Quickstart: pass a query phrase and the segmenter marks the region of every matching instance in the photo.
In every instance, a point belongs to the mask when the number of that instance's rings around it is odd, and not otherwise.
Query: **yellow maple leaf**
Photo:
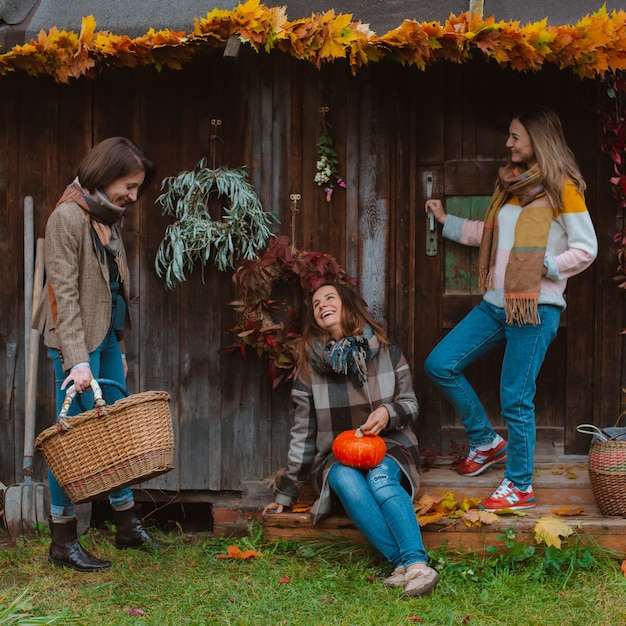
[[[82,45],[87,45],[91,43],[96,26],[96,21],[92,14],[88,16],[82,18],[80,31],[79,40]]]
[[[554,546],[559,550],[561,547],[561,537],[565,538],[571,535],[575,531],[572,527],[563,521],[552,517],[540,517],[537,521],[534,527],[534,531],[535,539],[537,543],[545,542],[549,546]]]

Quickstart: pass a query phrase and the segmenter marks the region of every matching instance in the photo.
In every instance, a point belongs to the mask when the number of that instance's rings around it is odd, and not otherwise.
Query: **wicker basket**
[[[595,430],[588,457],[588,472],[594,498],[599,509],[606,516],[626,516],[626,428],[608,428],[601,430],[594,426],[588,425],[581,425],[587,427],[587,431],[578,426],[579,432],[586,432],[591,434],[590,428]]]
[[[96,407],[69,419],[64,419],[73,398],[67,399],[57,424],[41,432],[35,442],[36,448],[41,451],[48,465],[61,486],[75,504],[87,502],[134,484],[142,482],[173,469],[174,437],[169,405],[170,395],[162,391],[151,391],[135,394],[122,398],[108,406],[102,401],[102,393],[98,394],[96,382],[94,389]]]

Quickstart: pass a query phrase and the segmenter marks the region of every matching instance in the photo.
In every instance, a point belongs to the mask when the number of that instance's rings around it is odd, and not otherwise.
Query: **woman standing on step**
[[[331,512],[333,495],[337,497],[354,524],[394,567],[392,575],[383,583],[387,586],[402,587],[408,596],[424,595],[435,589],[439,576],[428,564],[413,504],[413,499],[419,486],[419,462],[418,443],[412,428],[419,412],[408,364],[398,346],[389,342],[383,329],[373,319],[356,293],[343,284],[325,283],[312,294],[299,347],[299,369],[291,394],[295,410],[287,465],[278,482],[275,501],[265,507],[263,514],[270,512],[280,513],[297,500],[302,483],[310,476],[320,495],[312,508],[315,523]],[[386,442],[387,454],[379,465],[367,472],[340,464],[331,452],[333,440],[340,432],[358,428],[366,435],[381,435]]]
[[[581,272],[592,263],[597,253],[596,235],[584,200],[585,183],[573,154],[566,143],[559,118],[551,109],[539,106],[513,117],[506,146],[510,152],[510,160],[501,170],[483,222],[446,215],[441,200],[427,200],[425,208],[443,227],[443,236],[466,245],[479,246],[478,264],[480,285],[484,293],[483,299],[434,349],[425,362],[425,370],[455,409],[469,438],[470,453],[457,469],[460,474],[476,477],[496,462],[507,460],[504,480],[492,495],[480,504],[487,511],[528,509],[536,506],[532,484],[536,435],[534,401],[537,377],[549,346],[556,336],[562,311],[566,305],[564,294],[568,278]],[[500,380],[501,413],[508,427],[508,443],[494,431],[481,402],[462,372],[472,363],[501,345],[505,347]]]
[[[155,175],[154,165],[134,143],[123,137],[112,137],[96,145],[81,161],[75,179],[67,188],[48,219],[45,234],[45,261],[46,285],[35,323],[42,335],[54,365],[56,394],[56,415],[60,413],[67,386],[71,384],[82,394],[81,401],[87,409],[93,406],[93,393],[89,390],[92,378],[113,379],[124,387],[128,368],[122,338],[130,326],[128,311],[129,285],[129,270],[121,234],[121,221],[128,207],[149,184]],[[73,504],[53,474],[49,472],[51,503],[50,525],[52,540],[49,557],[55,565],[66,566],[82,572],[99,571],[112,565],[84,550],[79,542]],[[132,489],[126,488],[109,496],[117,528],[115,542],[117,548],[152,546],[154,542],[144,528],[135,508]],[[108,402],[112,403],[123,395],[118,389],[107,389]],[[67,416],[80,413],[75,401]]]

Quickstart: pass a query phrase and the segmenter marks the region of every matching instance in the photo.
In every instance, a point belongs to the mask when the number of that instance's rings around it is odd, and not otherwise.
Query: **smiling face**
[[[105,186],[102,190],[112,204],[121,207],[134,203],[137,199],[139,190],[144,181],[145,175],[144,170],[136,173],[120,178]]]
[[[342,301],[335,287],[331,285],[324,285],[314,292],[312,299],[313,314],[315,320],[319,327],[326,331],[336,340],[344,336],[344,331],[342,325],[342,312],[343,308]]]
[[[536,157],[530,136],[523,124],[517,119],[513,119],[510,124],[509,129],[509,136],[505,146],[510,150],[510,158],[513,163],[525,164],[529,166],[533,165],[536,161]]]

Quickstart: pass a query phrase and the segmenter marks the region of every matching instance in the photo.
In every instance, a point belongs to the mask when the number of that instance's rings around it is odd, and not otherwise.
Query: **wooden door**
[[[429,224],[422,208],[428,196],[441,198],[449,213],[473,219],[482,219],[496,179],[498,169],[506,159],[505,145],[510,118],[516,108],[515,97],[521,88],[510,76],[510,84],[499,77],[496,96],[496,84],[490,81],[490,69],[483,67],[476,70],[448,69],[438,85],[428,91],[435,99],[422,111],[427,118],[417,126],[431,142],[437,137],[436,150],[424,142],[417,142],[415,175],[416,183],[416,316],[413,366],[421,408],[418,432],[421,444],[445,455],[454,453],[467,444],[464,430],[453,409],[423,372],[423,362],[437,342],[483,298],[478,288],[477,250],[441,238],[441,227],[436,224],[436,232],[429,234]],[[540,374],[536,399],[537,454],[552,456],[564,453],[567,427],[566,412],[567,326],[565,314],[560,331],[549,351]],[[506,426],[500,415],[499,390],[500,369],[503,352],[500,348],[469,368],[465,373],[481,399],[496,430],[506,436]],[[560,103],[545,102],[558,110]],[[481,99],[473,99],[474,92],[480,92]],[[427,250],[434,243],[437,250]]]

